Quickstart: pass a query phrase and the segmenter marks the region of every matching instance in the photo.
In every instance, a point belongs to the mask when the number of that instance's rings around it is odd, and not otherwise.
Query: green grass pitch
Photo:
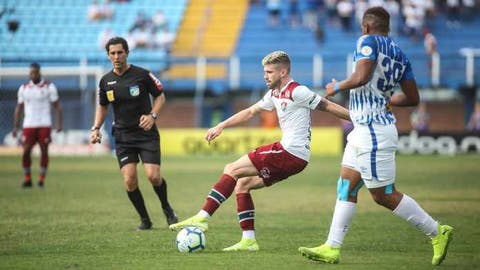
[[[261,250],[255,253],[222,253],[221,249],[238,241],[241,234],[236,218],[235,196],[231,197],[212,218],[207,236],[207,250],[198,254],[180,254],[174,246],[175,233],[168,230],[158,199],[141,171],[140,186],[155,227],[150,231],[136,231],[139,220],[126,195],[115,159],[111,156],[82,158],[74,157],[52,157],[45,187],[42,191],[37,186],[27,191],[21,188],[22,175],[19,157],[0,157],[0,269],[277,269],[409,269],[480,269],[480,156],[463,155],[454,157],[434,156],[397,156],[397,188],[415,199],[436,219],[455,227],[455,236],[446,259],[440,267],[432,267],[430,263],[432,254],[431,245],[424,235],[409,224],[374,203],[365,189],[360,192],[357,213],[343,247],[340,265],[328,265],[311,262],[299,255],[297,247],[318,245],[326,239],[335,200],[340,157],[314,157],[304,172],[272,187],[252,192],[256,209],[256,232]],[[168,182],[170,200],[181,219],[194,215],[204,202],[206,194],[217,179],[226,163],[235,160],[236,156],[221,157],[206,156],[202,157],[163,157],[162,172]],[[39,159],[35,157],[32,176],[36,179]]]

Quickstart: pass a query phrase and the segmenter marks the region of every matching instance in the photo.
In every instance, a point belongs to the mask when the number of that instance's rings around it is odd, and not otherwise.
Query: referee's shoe
[[[169,225],[179,222],[178,221],[178,217],[174,210],[169,206],[170,207],[164,208],[163,209],[163,213],[165,214],[168,226]]]

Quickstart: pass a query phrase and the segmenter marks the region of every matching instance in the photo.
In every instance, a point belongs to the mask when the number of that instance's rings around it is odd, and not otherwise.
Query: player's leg
[[[257,175],[257,171],[246,154],[240,158],[232,163],[227,164],[224,168],[223,174],[222,174],[217,182],[212,188],[209,193],[204,204],[199,212],[195,215],[183,221],[170,225],[169,228],[173,230],[177,230],[189,226],[195,226],[204,231],[208,230],[208,221],[222,203],[228,199],[233,192],[238,178],[243,177]]]
[[[117,158],[123,178],[125,189],[126,187],[127,194],[131,202],[139,215],[141,219],[141,223],[138,227],[139,230],[144,230],[151,229],[152,223],[145,206],[144,199],[142,194],[138,186],[138,176],[137,172],[138,154],[137,150],[133,148],[127,147],[123,144],[119,142],[116,142],[116,152]]]
[[[377,150],[374,146],[371,151],[366,151],[360,154],[358,160],[360,166],[366,168],[361,172],[365,184],[376,203],[390,209],[394,214],[407,221],[415,227],[419,229],[426,235],[432,239],[434,253],[432,264],[437,265],[441,263],[445,257],[450,240],[451,242],[453,228],[447,225],[441,225],[436,221],[413,199],[407,195],[396,190],[395,185],[395,155],[397,143],[397,135],[395,126],[382,126],[378,127],[370,127],[370,131],[373,142],[382,147]]]
[[[364,185],[359,172],[355,169],[356,165],[356,153],[355,148],[351,142],[348,142],[345,148],[342,160],[342,167],[340,171],[340,176],[337,185],[337,199],[327,240],[324,244],[312,248],[300,247],[299,250],[302,255],[312,260],[320,261],[330,263],[338,263],[340,259],[340,248],[345,238],[356,210],[357,196],[359,189]]]
[[[254,176],[248,177],[239,178],[235,187],[238,220],[242,231],[242,236],[241,241],[227,248],[223,249],[223,251],[257,251],[259,248],[255,236],[254,222],[255,216],[255,210],[253,201],[250,192],[253,189],[257,189],[265,187],[263,179],[258,176]]]
[[[40,160],[40,169],[38,185],[39,187],[43,187],[48,167],[49,159],[49,155],[48,151],[49,145],[51,141],[51,128],[41,128],[37,131],[39,131],[38,144],[39,142],[40,151],[41,155]]]
[[[237,200],[237,212],[240,225],[242,232],[242,237],[241,241],[231,246],[224,249],[224,251],[257,251],[259,247],[255,239],[254,226],[255,211],[253,202],[250,191],[254,189],[258,189],[272,185],[286,179],[290,176],[301,172],[307,165],[306,161],[291,154],[284,150],[281,144],[277,142],[273,144],[262,146],[251,152],[245,158],[244,165],[251,173],[256,172],[256,176],[242,177],[238,178],[235,189]]]
[[[22,159],[22,164],[24,176],[24,180],[22,185],[25,189],[32,186],[31,177],[31,152],[34,146],[37,141],[37,133],[35,128],[24,128],[22,131],[21,143],[23,148]]]
[[[168,201],[167,184],[166,180],[162,177],[160,172],[161,168],[159,164],[149,163],[144,163],[144,169],[148,179],[152,185],[153,188],[159,199],[164,213],[167,220],[167,225],[173,224],[178,222],[178,218],[175,212]]]
[[[342,167],[340,177],[337,184],[337,199],[327,240],[324,244],[313,248],[301,247],[299,249],[300,253],[309,259],[329,263],[339,263],[340,259],[340,249],[346,236],[357,207],[357,195],[359,190],[363,185],[359,172],[351,168],[346,167]]]

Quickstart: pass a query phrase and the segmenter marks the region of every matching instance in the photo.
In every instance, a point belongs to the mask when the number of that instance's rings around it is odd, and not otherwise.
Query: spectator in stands
[[[93,0],[89,7],[88,6],[88,11],[87,15],[89,20],[92,21],[101,20],[102,18],[102,14],[101,9],[99,5],[97,0]]]
[[[104,0],[103,5],[101,7],[101,11],[104,19],[112,19],[113,15],[114,15],[114,11],[110,4],[110,1],[108,0]]]
[[[97,42],[99,49],[103,50],[104,49],[106,44],[111,38],[115,36],[115,35],[111,29],[112,28],[107,27],[100,31],[98,35]]]
[[[96,21],[106,19],[111,19],[113,16],[114,12],[109,3],[109,0],[104,0],[104,4],[100,5],[97,0],[93,0],[89,7],[88,8],[87,15],[89,20],[92,21]]]
[[[424,44],[425,50],[427,57],[427,61],[429,73],[431,76],[432,64],[432,59],[434,55],[438,53],[437,48],[437,41],[434,35],[430,32],[428,28],[424,28],[423,32],[424,36]]]
[[[307,0],[306,3],[305,11],[303,17],[303,26],[311,30],[316,30],[319,15],[319,11],[321,4],[321,0]]]
[[[57,132],[62,131],[62,111],[57,90],[54,84],[41,78],[40,65],[37,63],[31,63],[29,72],[30,82],[21,85],[18,91],[18,101],[14,115],[14,126],[12,132],[13,137],[16,138],[21,118],[23,116],[23,127],[21,141],[23,148],[22,164],[24,173],[24,181],[22,187],[27,188],[32,187],[31,174],[31,152],[36,143],[39,144],[41,156],[40,159],[40,172],[38,186],[43,188],[49,162],[48,149],[51,139],[51,128],[52,124],[51,113],[51,106],[54,107],[56,114],[56,122]]]
[[[413,41],[417,41],[421,33],[421,29],[423,28],[425,11],[423,6],[411,2],[405,5],[403,9],[403,13],[405,17],[405,32]]]
[[[163,10],[158,10],[154,15],[152,18],[153,31],[157,32],[165,28],[168,28],[168,23],[169,25],[168,19],[165,15]]]
[[[152,29],[152,36],[151,38],[153,42],[153,47],[161,49],[167,51],[165,52],[169,52],[172,44],[175,39],[175,34],[174,34],[167,28],[162,28],[162,29],[156,32]]]
[[[470,131],[475,132],[480,132],[480,100],[477,100],[474,110],[467,125],[467,129]],[[478,96],[477,99],[479,98]]]
[[[299,26],[301,22],[299,5],[298,0],[289,0],[289,6],[288,10],[289,14],[289,22],[291,27],[295,27]]]
[[[324,0],[325,5],[327,13],[327,20],[328,24],[332,25],[333,24],[337,24],[337,9],[336,4],[337,6],[337,0]]]
[[[465,16],[461,16],[467,21],[471,21],[473,19],[475,12],[475,0],[462,0],[463,8],[463,15]]]
[[[281,0],[267,0],[266,3],[266,7],[268,12],[269,18],[268,22],[269,26],[273,26],[274,27],[279,25],[280,24],[281,10]]]
[[[147,48],[152,47],[152,43],[151,34],[150,28],[144,25],[143,25],[131,33],[132,40],[135,48]]]
[[[354,8],[352,3],[348,0],[340,0],[337,5],[337,12],[340,18],[341,24],[343,30],[349,32],[351,29],[351,18],[353,14]]]
[[[416,132],[422,133],[427,132],[429,129],[429,121],[430,117],[427,108],[426,104],[424,102],[420,102],[417,108],[412,112],[410,116],[410,120],[413,130],[418,131]]]
[[[447,10],[447,27],[456,28],[460,27],[460,20],[459,22],[460,14],[460,0],[446,0]]]
[[[387,0],[382,6],[385,8],[390,15],[390,36],[397,36],[398,32],[400,16],[400,7],[399,3],[395,0]]]
[[[130,27],[129,32],[130,33],[131,33],[138,29],[145,29],[151,26],[151,20],[145,16],[145,14],[141,11],[139,11],[133,25]]]
[[[355,13],[356,21],[360,26],[362,21],[364,12],[368,9],[369,5],[368,1],[366,0],[357,0],[359,1],[355,1]]]

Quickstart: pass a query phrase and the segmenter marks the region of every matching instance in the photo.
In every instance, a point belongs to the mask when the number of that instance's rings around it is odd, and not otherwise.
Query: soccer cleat
[[[39,188],[43,188],[44,186],[44,181],[39,181],[37,185],[38,185]]]
[[[453,238],[453,227],[446,225],[439,225],[438,228],[438,232],[437,236],[432,239],[433,252],[434,254],[432,260],[432,265],[438,265],[442,263],[446,256],[449,244]]]
[[[176,231],[178,231],[186,227],[190,227],[191,226],[199,228],[200,230],[204,232],[208,230],[208,219],[197,215],[195,215],[183,221],[169,225],[169,229]]]
[[[150,230],[152,227],[152,222],[148,219],[143,219],[142,218],[141,223],[137,228],[139,230]]]
[[[178,217],[175,212],[171,207],[168,207],[163,209],[163,212],[167,220],[167,224],[170,225],[178,222]]]
[[[259,249],[259,245],[258,245],[256,240],[254,239],[246,239],[242,238],[241,241],[229,247],[223,249],[223,251],[227,252],[234,251],[258,251]]]
[[[32,181],[25,181],[22,183],[22,187],[25,188],[31,188],[32,186]]]
[[[305,247],[301,247],[298,249],[301,254],[305,257],[311,260],[324,262],[327,263],[335,264],[339,263],[340,259],[340,247],[336,248],[328,246],[327,244],[323,244],[323,245],[317,247],[309,248]]]

